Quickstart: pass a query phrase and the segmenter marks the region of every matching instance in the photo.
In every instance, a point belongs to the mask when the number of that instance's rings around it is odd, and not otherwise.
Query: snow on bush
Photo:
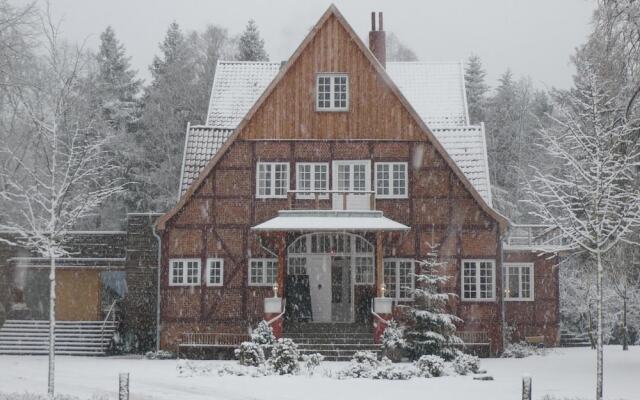
[[[315,370],[321,363],[324,359],[324,356],[319,353],[312,353],[314,354],[303,355],[301,360],[305,363],[305,367],[309,375],[313,375]]]
[[[398,324],[395,320],[391,320],[386,328],[383,333],[381,339],[382,347],[385,349],[403,349],[406,343],[403,337],[403,330]]]
[[[298,360],[300,359],[300,355],[297,344],[295,344],[291,339],[286,338],[280,339],[273,345],[271,356],[269,360],[269,365],[274,372],[280,375],[293,374],[297,373],[299,370],[299,365]]]
[[[273,333],[273,328],[265,321],[263,319],[253,331],[251,335],[251,340],[252,342],[262,346],[271,346],[276,343],[276,339]]]
[[[417,375],[423,377],[429,378],[430,377],[439,377],[444,375],[445,367],[445,360],[441,357],[434,355],[424,355],[419,358],[414,364],[417,371]]]
[[[192,361],[188,360],[178,360],[176,367],[177,372],[179,377],[205,376],[212,374],[212,367],[208,365],[201,363],[196,363]]]
[[[458,356],[452,363],[453,368],[456,373],[460,375],[467,375],[469,372],[474,373],[478,372],[480,365],[480,361],[479,357],[462,353]]]
[[[404,380],[412,378],[417,374],[413,367],[409,367],[411,368],[394,366],[391,361],[385,357],[379,362],[374,352],[366,351],[360,351],[355,353],[351,361],[348,366],[338,372],[336,376],[338,379],[359,378],[364,378],[390,380]]]
[[[265,357],[264,352],[261,345],[254,342],[244,342],[240,344],[239,348],[235,349],[234,353],[240,364],[244,366],[257,366],[265,364]]]
[[[507,346],[501,356],[503,358],[522,358],[537,354],[545,354],[544,349],[539,349],[534,346],[524,342],[519,343],[512,343]]]
[[[393,365],[389,359],[383,358],[383,360],[378,368],[373,370],[371,377],[372,379],[391,380],[406,380],[410,379],[416,375],[416,372],[414,368],[401,367]]]
[[[150,351],[145,354],[145,358],[147,359],[154,360],[159,360],[174,359],[176,358],[175,354],[169,351],[161,350],[157,351]]]

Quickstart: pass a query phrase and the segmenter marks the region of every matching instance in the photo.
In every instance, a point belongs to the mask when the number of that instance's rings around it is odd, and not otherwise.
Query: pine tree
[[[485,82],[486,72],[483,68],[479,55],[471,55],[468,60],[465,67],[465,83],[469,116],[471,124],[477,124],[485,120],[486,94],[489,88]]]
[[[268,61],[269,57],[264,48],[264,41],[261,37],[255,21],[253,19],[248,22],[245,30],[239,39],[238,48],[238,59],[241,61]]]
[[[437,260],[437,253],[433,252],[419,266],[419,271],[415,274],[416,287],[413,291],[414,301],[412,305],[408,307],[409,322],[405,333],[408,351],[413,359],[417,359],[424,355],[437,355],[447,360],[453,359],[457,353],[456,348],[464,343],[455,335],[456,329],[455,323],[463,321],[456,316],[448,313],[447,307],[450,297],[455,295],[448,293],[443,293],[440,288],[451,278],[440,271],[447,264]]]
[[[402,42],[400,40],[393,32],[388,32],[386,39],[386,45],[387,61],[418,61],[418,58],[414,51]]]

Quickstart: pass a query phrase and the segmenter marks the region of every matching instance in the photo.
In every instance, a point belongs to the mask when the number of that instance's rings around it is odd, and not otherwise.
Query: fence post
[[[119,395],[118,399],[121,400],[129,400],[129,373],[119,373]]]
[[[524,375],[522,379],[522,400],[531,400],[532,398],[532,380],[531,376],[527,375]]]

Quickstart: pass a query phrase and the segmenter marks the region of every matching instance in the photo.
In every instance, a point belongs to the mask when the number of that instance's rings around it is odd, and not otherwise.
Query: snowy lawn
[[[178,377],[175,360],[155,360],[114,358],[57,357],[56,392],[85,398],[96,397],[116,398],[118,372],[128,371],[131,375],[131,399],[176,399],[189,400],[212,399],[327,400],[352,399],[427,398],[435,400],[512,400],[521,398],[521,376],[528,372],[533,378],[534,398],[539,399],[548,394],[561,398],[569,397],[593,398],[595,375],[595,352],[584,348],[574,349],[554,349],[545,356],[534,356],[522,359],[482,359],[481,368],[494,377],[495,381],[476,381],[470,376],[431,378],[416,378],[406,381],[387,381],[363,379],[338,380],[321,376],[323,368],[335,371],[345,367],[347,363],[323,363],[313,376],[271,376],[258,378],[229,376]],[[607,399],[623,399],[632,400],[640,398],[640,347],[636,346],[623,353],[619,346],[606,346],[605,351],[605,395]],[[39,356],[0,356],[0,392],[29,392],[45,394],[47,358]],[[237,364],[232,361],[202,361],[207,365],[218,368],[226,364]]]

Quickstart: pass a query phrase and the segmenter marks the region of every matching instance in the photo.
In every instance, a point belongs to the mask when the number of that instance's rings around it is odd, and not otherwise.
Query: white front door
[[[312,309],[312,317],[314,322],[331,322],[332,297],[331,288],[331,269],[330,256],[310,256],[308,260],[308,270]]]
[[[344,161],[333,161],[332,182],[334,190],[355,192],[362,191],[371,191],[371,164],[370,160],[362,160]],[[348,194],[346,200],[346,209],[351,210],[366,210],[370,209],[370,194]],[[342,194],[333,194],[333,210],[341,210],[345,209],[345,200]]]

